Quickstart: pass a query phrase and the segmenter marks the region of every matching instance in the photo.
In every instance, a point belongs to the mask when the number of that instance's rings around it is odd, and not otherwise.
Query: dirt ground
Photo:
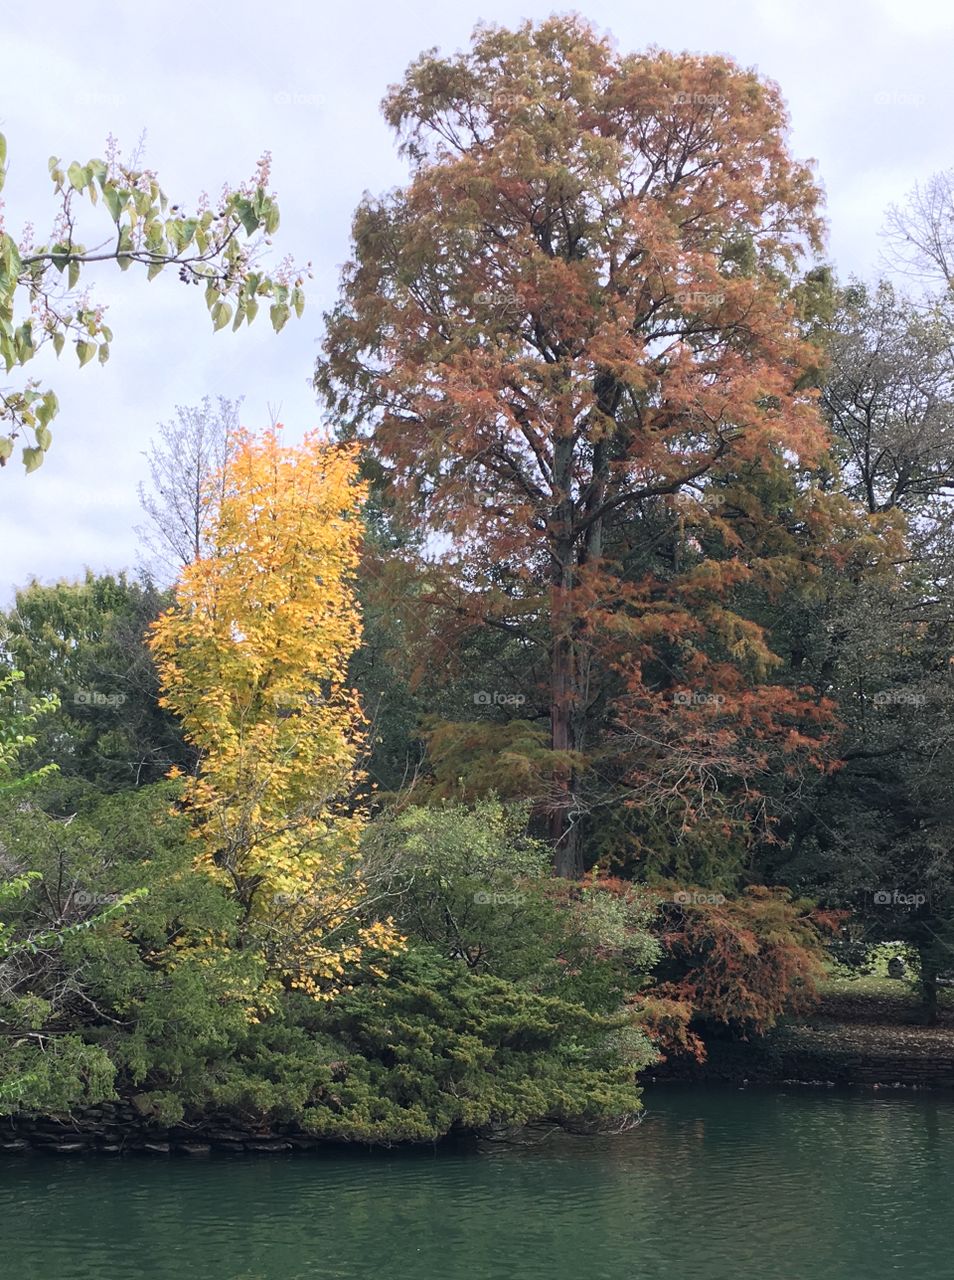
[[[918,998],[905,983],[886,979],[864,979],[833,981],[826,986],[819,1005],[794,1028],[799,1039],[811,1040],[818,1046],[855,1050],[861,1053],[907,1057],[925,1056],[954,1058],[954,991],[947,989],[941,993],[938,1025],[929,1028],[921,1023]]]

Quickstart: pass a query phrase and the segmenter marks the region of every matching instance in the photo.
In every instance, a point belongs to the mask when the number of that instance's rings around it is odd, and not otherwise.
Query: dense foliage
[[[367,437],[396,502],[434,533],[454,540],[435,587],[413,603],[435,614],[428,643],[456,649],[469,629],[494,627],[508,636],[525,672],[518,693],[549,719],[549,767],[530,772],[561,874],[580,875],[587,815],[597,805],[681,808],[689,824],[712,805],[743,829],[752,821],[761,774],[815,759],[827,716],[813,689],[776,676],[780,659],[746,598],[760,591],[776,597],[820,555],[812,540],[793,558],[787,539],[768,540],[747,498],[765,490],[790,523],[815,521],[815,494],[791,477],[821,458],[825,438],[806,376],[817,356],[797,327],[794,300],[798,260],[819,243],[818,190],[785,145],[786,116],[777,89],[723,58],[651,54],[623,57],[581,21],[552,20],[515,31],[481,30],[469,52],[451,60],[422,56],[384,104],[412,168],[408,186],[358,208],[342,300],[331,316],[316,381],[345,431]]]
[[[840,283],[820,259],[819,189],[789,150],[779,90],[725,58],[618,53],[579,19],[554,19],[508,31],[480,27],[467,54],[419,59],[384,104],[411,167],[407,184],[358,208],[353,249],[316,373],[338,432],[286,444],[277,426],[257,437],[237,427],[233,402],[179,408],[150,455],[149,546],[177,576],[171,591],[121,574],[22,588],[0,620],[0,1113],[59,1112],[119,1096],[165,1124],[231,1115],[333,1139],[387,1143],[527,1125],[626,1126],[639,1114],[639,1074],[665,1056],[704,1058],[712,1037],[758,1037],[813,1002],[830,954],[856,964],[886,942],[910,955],[929,1019],[954,949],[950,487],[954,477],[954,377],[949,262],[954,183],[893,214],[893,226],[937,284],[915,300],[888,283]],[[124,238],[113,256],[208,276],[214,322],[254,317],[256,296],[270,296],[277,327],[301,292],[253,274],[236,237],[277,221],[264,185],[226,196],[219,218],[160,219],[155,179],[93,164],[54,176],[62,192],[102,194]],[[86,252],[71,243],[42,250],[6,282],[43,302],[51,263],[74,285]],[[46,432],[47,400],[31,389],[7,406],[16,431]]]

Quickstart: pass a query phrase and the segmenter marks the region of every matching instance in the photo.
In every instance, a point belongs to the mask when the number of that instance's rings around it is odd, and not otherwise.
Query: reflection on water
[[[206,1161],[13,1156],[0,1162],[0,1277],[18,1280],[353,1280],[604,1280],[878,1280],[887,1276],[939,1280],[954,1272],[949,1225],[954,1168],[954,1101],[942,1096],[656,1087],[647,1091],[647,1119],[624,1137],[556,1137],[542,1144],[473,1150],[215,1158]]]

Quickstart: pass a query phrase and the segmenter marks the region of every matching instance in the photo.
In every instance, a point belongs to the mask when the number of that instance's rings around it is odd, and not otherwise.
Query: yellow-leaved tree
[[[356,695],[346,685],[346,666],[361,637],[360,617],[352,585],[362,531],[360,507],[366,491],[358,479],[355,452],[310,433],[299,446],[283,446],[276,428],[259,439],[239,433],[224,478],[209,487],[212,510],[208,553],[181,570],[173,606],[153,626],[151,645],[163,688],[162,704],[174,711],[201,757],[197,775],[184,780],[185,798],[200,845],[199,866],[224,881],[243,909],[239,945],[260,947],[268,977],[257,999],[268,1004],[268,992],[284,982],[323,998],[338,992],[349,969],[367,953],[398,949],[402,941],[388,921],[370,921],[357,847],[365,816],[351,805],[365,724]]]

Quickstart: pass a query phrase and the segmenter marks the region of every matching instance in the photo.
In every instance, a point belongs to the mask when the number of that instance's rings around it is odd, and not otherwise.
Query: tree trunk
[[[573,509],[572,486],[573,443],[571,437],[555,441],[553,469],[554,493],[557,499],[551,521],[551,601],[550,605],[551,649],[550,714],[552,751],[564,755],[554,766],[554,792],[550,804],[549,836],[552,844],[554,873],[568,879],[582,876],[582,856],[574,816],[576,805],[574,769],[566,755],[576,750],[575,733],[577,682],[574,638],[573,577]]]
[[[578,831],[572,817],[576,804],[574,773],[571,766],[561,761],[554,770],[555,794],[551,800],[550,823],[550,838],[553,846],[554,870],[558,876],[577,879],[582,875],[582,852],[579,846]],[[554,752],[567,753],[575,749],[573,730],[574,663],[572,639],[569,634],[557,632],[554,636],[551,675],[551,745]],[[559,603],[555,601],[554,613],[562,613]]]
[[[921,1002],[921,1014],[924,1024],[928,1026],[936,1026],[938,1021],[938,988],[939,958],[937,954],[937,944],[932,939],[925,942],[918,942],[919,968],[920,974],[919,983]]]
[[[551,749],[563,756],[553,767],[553,794],[549,811],[549,835],[553,849],[553,869],[556,875],[578,880],[583,872],[583,853],[580,849],[579,834],[574,818],[576,803],[574,770],[566,757],[576,746],[574,731],[574,708],[576,689],[575,657],[572,639],[572,623],[564,589],[554,587],[551,611],[552,633],[551,676],[551,694],[549,698],[549,726],[551,730]]]

